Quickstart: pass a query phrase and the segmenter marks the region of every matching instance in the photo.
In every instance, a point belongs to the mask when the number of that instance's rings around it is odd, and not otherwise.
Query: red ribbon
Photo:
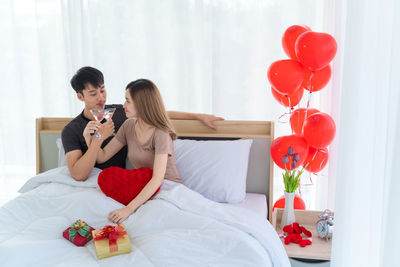
[[[108,238],[109,240],[109,250],[110,252],[114,252],[118,251],[117,239],[120,238],[124,238],[124,235],[127,234],[127,233],[122,225],[113,226],[109,225],[107,225],[102,229],[95,234],[94,239],[96,241]]]

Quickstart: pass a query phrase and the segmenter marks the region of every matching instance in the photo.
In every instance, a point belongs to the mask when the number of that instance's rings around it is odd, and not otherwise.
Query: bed
[[[268,220],[267,216],[271,217],[273,178],[272,180],[273,166],[269,156],[269,147],[274,134],[272,122],[250,121],[222,121],[216,123],[219,130],[213,131],[197,121],[189,120],[172,120],[180,140],[176,140],[175,147],[178,169],[185,177],[192,174],[194,166],[204,165],[206,160],[224,163],[233,154],[243,150],[235,150],[239,143],[242,147],[248,143],[248,151],[244,183],[245,191],[240,201],[229,201],[222,203],[213,200],[213,191],[209,197],[209,188],[205,188],[206,192],[202,192],[205,186],[219,187],[214,182],[224,178],[219,177],[217,173],[206,183],[197,188],[188,182],[184,185],[166,181],[158,194],[144,204],[124,222],[132,245],[132,253],[97,260],[92,240],[85,247],[77,247],[61,237],[61,232],[77,219],[83,219],[94,228],[99,229],[110,223],[106,218],[108,213],[123,205],[105,196],[97,186],[97,177],[101,170],[95,168],[85,182],[77,182],[68,178],[69,173],[65,166],[60,166],[59,150],[56,143],[62,129],[71,119],[67,118],[40,118],[36,120],[37,176],[32,177],[20,190],[21,195],[0,208],[0,261],[3,266],[179,266],[290,266],[287,255],[277,234]],[[187,150],[195,145],[208,148],[218,145],[214,153],[202,159],[193,160]],[[229,189],[226,197],[237,196],[235,192],[230,192],[230,188],[235,188],[236,173],[244,170],[235,165],[227,181],[233,185],[222,185]],[[219,188],[216,192],[219,196],[224,189]],[[235,155],[232,160],[244,161]],[[216,170],[215,166],[206,168],[211,171]],[[185,173],[184,168],[190,168],[189,172]],[[211,160],[214,155],[218,160]]]

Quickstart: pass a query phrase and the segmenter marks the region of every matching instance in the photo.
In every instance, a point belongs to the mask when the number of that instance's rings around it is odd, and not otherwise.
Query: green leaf
[[[301,172],[300,172],[296,175],[295,179],[299,179],[301,174],[303,173]]]
[[[284,182],[285,187],[285,191],[291,193],[296,191],[299,186],[300,182],[300,177],[301,175],[304,171],[304,166],[301,171],[295,168],[291,170],[287,169],[285,163],[285,172],[283,173],[282,174]],[[289,161],[291,161],[291,159],[289,156]]]

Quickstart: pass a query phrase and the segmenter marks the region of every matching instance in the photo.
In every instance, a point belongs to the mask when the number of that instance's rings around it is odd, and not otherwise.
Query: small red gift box
[[[91,240],[92,238],[91,232],[95,229],[88,225],[87,226],[86,222],[79,220],[75,222],[63,232],[63,237],[68,240],[70,241],[77,246],[84,246],[87,242]]]

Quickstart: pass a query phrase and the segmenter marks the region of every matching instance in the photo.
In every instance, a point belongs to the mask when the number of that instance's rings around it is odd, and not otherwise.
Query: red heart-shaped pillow
[[[149,168],[142,168],[130,170],[125,169],[117,167],[108,167],[102,171],[99,175],[98,179],[98,183],[100,188],[106,196],[110,197],[119,202],[127,206],[141,191],[152,178],[153,170]],[[158,188],[154,195],[158,192],[160,188]]]

